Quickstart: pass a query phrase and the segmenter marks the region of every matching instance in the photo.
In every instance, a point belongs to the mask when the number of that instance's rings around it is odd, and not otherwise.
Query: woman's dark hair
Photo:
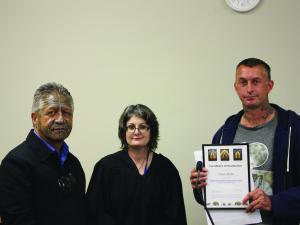
[[[136,104],[138,105],[130,105],[126,107],[121,116],[119,120],[118,136],[121,141],[121,148],[124,150],[128,150],[129,146],[126,140],[126,125],[129,119],[134,116],[144,119],[150,129],[150,139],[148,144],[149,150],[153,150],[154,151],[157,147],[157,143],[159,139],[159,124],[155,115],[147,106],[140,104]]]

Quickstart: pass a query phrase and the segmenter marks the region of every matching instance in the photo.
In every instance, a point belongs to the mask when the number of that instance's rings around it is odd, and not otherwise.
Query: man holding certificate
[[[240,62],[236,68],[236,77],[234,85],[236,91],[243,105],[243,110],[229,117],[221,128],[215,134],[212,141],[213,145],[232,145],[235,143],[248,143],[251,173],[254,183],[255,189],[244,196],[241,200],[242,204],[246,204],[246,212],[250,213],[259,208],[262,216],[262,224],[285,225],[298,225],[300,221],[300,116],[290,110],[286,110],[274,104],[269,103],[268,95],[272,90],[274,83],[271,79],[271,70],[268,64],[260,59],[253,58],[249,58]],[[202,188],[208,185],[210,168],[205,166],[199,174],[196,169],[192,170],[190,178],[196,200],[203,205],[202,197],[197,189]],[[214,156],[212,148],[208,148],[207,152],[211,151],[212,160]],[[225,152],[222,157],[227,160]],[[237,159],[241,154],[236,154]]]

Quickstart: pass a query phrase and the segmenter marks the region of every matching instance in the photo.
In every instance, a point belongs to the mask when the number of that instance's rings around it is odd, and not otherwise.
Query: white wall
[[[292,0],[263,0],[255,10],[244,14],[237,13],[228,8],[224,0],[112,0],[108,1],[94,0],[73,1],[69,0],[0,0],[0,97],[1,103],[0,122],[2,126],[0,146],[0,161],[15,146],[24,140],[31,126],[30,113],[33,94],[37,87],[48,81],[54,81],[64,84],[71,92],[75,101],[75,112],[73,132],[67,141],[71,148],[81,161],[89,180],[95,162],[102,157],[118,150],[120,145],[117,135],[117,124],[120,115],[126,105],[140,103],[148,105],[156,114],[160,122],[161,140],[157,151],[170,158],[177,167],[182,178],[186,208],[189,225],[203,224],[202,208],[194,201],[188,178],[190,171],[194,165],[193,151],[200,148],[203,143],[209,143],[214,132],[222,123],[226,117],[240,109],[240,103],[233,90],[234,73],[235,65],[244,58],[254,56],[265,60],[272,66],[272,76],[275,81],[275,86],[271,95],[271,101],[300,112],[300,103],[298,99],[299,82],[298,65],[300,57],[300,1]]]

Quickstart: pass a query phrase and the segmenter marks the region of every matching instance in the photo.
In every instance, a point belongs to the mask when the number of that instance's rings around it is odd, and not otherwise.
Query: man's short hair
[[[126,107],[119,120],[119,122],[118,135],[121,142],[121,148],[124,150],[128,150],[129,146],[126,140],[126,132],[127,128],[126,126],[129,119],[134,116],[141,118],[149,125],[150,131],[150,139],[148,145],[149,149],[154,151],[157,147],[158,142],[159,138],[159,124],[155,115],[147,106],[140,104],[136,104],[138,105],[130,105]]]
[[[53,82],[49,82],[51,83],[47,83],[39,87],[36,91],[34,95],[32,107],[32,112],[37,112],[43,108],[45,106],[48,96],[54,92],[58,93],[58,94],[63,96],[66,97],[69,102],[73,110],[74,108],[73,99],[70,93],[65,87],[60,84]]]
[[[264,61],[260,59],[256,58],[249,58],[242,60],[236,67],[237,70],[240,66],[244,65],[242,66],[253,67],[259,65],[263,66],[264,68],[268,79],[271,80],[271,69],[269,65]]]

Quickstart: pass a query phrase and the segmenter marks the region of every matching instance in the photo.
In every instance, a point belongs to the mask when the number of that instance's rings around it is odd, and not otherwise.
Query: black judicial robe
[[[180,176],[176,168],[169,159],[160,154],[153,153],[152,162],[145,176],[140,175],[134,163],[126,150],[122,150],[110,155],[109,155],[98,161],[94,168],[87,192],[87,214],[90,225],[187,225],[186,217]]]

